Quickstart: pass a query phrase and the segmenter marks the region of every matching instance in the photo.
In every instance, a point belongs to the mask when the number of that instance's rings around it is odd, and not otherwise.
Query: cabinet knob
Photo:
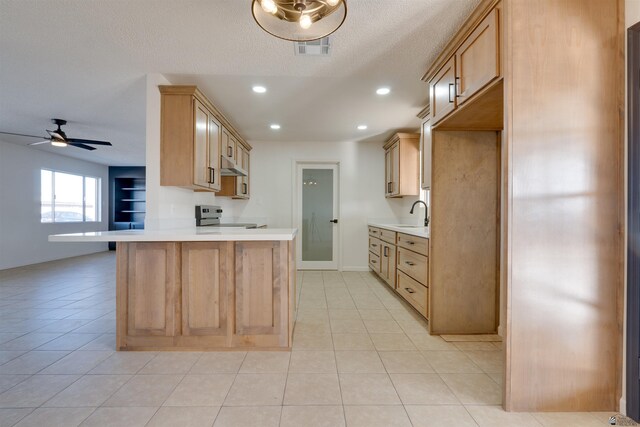
[[[405,288],[406,291],[411,294],[415,293],[415,291],[411,288],[407,288],[409,287]]]
[[[416,264],[414,263],[409,261],[405,261],[406,264],[410,266],[414,266]]]

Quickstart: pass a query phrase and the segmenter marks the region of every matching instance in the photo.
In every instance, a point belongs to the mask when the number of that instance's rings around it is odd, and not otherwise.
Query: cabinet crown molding
[[[401,139],[414,139],[419,140],[420,138],[420,133],[410,133],[398,132],[394,134],[384,143],[384,144],[383,148],[386,149]]]

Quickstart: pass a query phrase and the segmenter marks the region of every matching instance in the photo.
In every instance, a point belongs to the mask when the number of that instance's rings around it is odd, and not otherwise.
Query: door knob
[[[330,220],[330,222],[336,224],[338,223],[338,219],[332,219],[334,220]]]

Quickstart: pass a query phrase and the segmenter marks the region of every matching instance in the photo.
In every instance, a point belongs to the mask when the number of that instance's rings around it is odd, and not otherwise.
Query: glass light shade
[[[268,13],[275,14],[278,10],[276,5],[274,1],[272,0],[260,0],[261,2],[261,6],[264,11]]]
[[[333,33],[344,23],[347,13],[347,0],[252,0],[252,14],[257,24],[264,30],[274,36],[285,40],[296,41],[311,41],[320,39]],[[308,28],[302,27],[301,15],[309,16],[311,24]],[[265,10],[272,10],[269,6],[269,2],[273,2],[278,10],[274,14]],[[302,11],[296,9],[296,5],[305,7]]]
[[[68,144],[65,142],[61,140],[52,139],[51,141],[51,145],[53,146],[60,147],[66,147]]]
[[[310,16],[305,14],[300,17],[299,22],[300,27],[305,30],[310,28],[312,24],[312,20]]]

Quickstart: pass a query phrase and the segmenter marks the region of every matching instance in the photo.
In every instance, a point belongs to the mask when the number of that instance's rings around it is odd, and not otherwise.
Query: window
[[[41,169],[41,223],[64,222],[97,222],[101,220],[100,178],[77,175]]]

